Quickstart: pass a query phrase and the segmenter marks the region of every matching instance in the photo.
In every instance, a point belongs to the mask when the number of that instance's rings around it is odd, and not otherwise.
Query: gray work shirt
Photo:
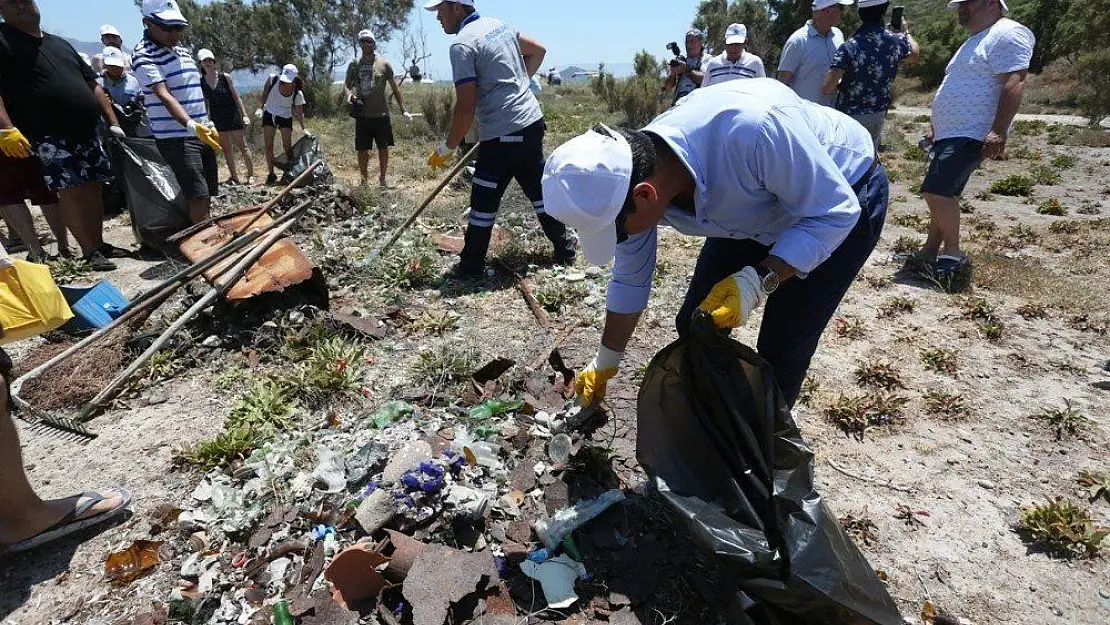
[[[826,96],[822,94],[823,82],[833,62],[835,54],[844,41],[843,33],[836,27],[831,28],[827,36],[822,36],[809,21],[806,25],[794,32],[783,47],[780,64],[778,68],[778,72],[793,72],[793,78],[789,86],[802,98],[825,106],[835,106],[836,94]]]
[[[475,12],[463,22],[456,40],[449,49],[455,86],[473,82],[477,83],[477,117],[480,141],[492,140],[524,129],[543,118],[542,108],[531,90],[531,83],[518,42],[518,32],[497,19],[481,17]]]

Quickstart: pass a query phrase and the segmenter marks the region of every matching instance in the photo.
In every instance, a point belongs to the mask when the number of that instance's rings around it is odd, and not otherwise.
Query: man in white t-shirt
[[[725,46],[725,52],[711,59],[706,67],[702,84],[703,88],[713,85],[744,78],[762,78],[766,76],[764,65],[761,58],[745,51],[747,40],[747,27],[743,24],[736,23],[731,25],[726,29]]]
[[[264,137],[264,147],[269,173],[265,184],[270,185],[277,183],[273,152],[275,133],[280,129],[284,154],[290,154],[292,147],[292,130],[295,116],[304,135],[310,135],[305,124],[304,110],[305,100],[302,82],[298,76],[299,70],[295,64],[286,64],[281,73],[270,77],[263,88],[261,109],[255,115],[261,114]]]
[[[926,139],[931,144],[929,165],[921,189],[932,216],[930,233],[923,247],[908,263],[911,269],[926,272],[949,287],[958,275],[962,280],[970,275],[970,262],[960,247],[960,220],[959,199],[971,174],[984,158],[997,159],[1003,156],[1011,124],[1020,106],[1035,39],[1029,28],[1002,16],[1008,9],[1004,0],[951,0],[947,6],[958,9],[959,23],[972,34],[948,63],[945,78],[935,97],[932,109],[932,124]]]

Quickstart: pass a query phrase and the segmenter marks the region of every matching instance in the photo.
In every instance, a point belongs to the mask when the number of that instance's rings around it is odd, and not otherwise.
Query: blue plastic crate
[[[74,317],[62,329],[71,332],[81,332],[105,327],[121,314],[129,302],[118,289],[107,281],[101,281],[91,286],[60,286],[63,295],[74,313]]]

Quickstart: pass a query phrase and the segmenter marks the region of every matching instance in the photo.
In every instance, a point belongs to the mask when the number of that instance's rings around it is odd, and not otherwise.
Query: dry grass
[[[1029,305],[1044,307],[1058,307],[1064,310],[1098,312],[1105,311],[1105,294],[1110,291],[1110,278],[1103,272],[1090,276],[1083,280],[1062,279],[1051,266],[1039,260],[1028,258],[1010,258],[996,252],[975,255],[977,284],[998,293],[1029,299]]]

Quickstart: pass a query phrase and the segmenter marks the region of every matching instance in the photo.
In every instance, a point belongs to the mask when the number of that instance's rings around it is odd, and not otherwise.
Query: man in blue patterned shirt
[[[900,63],[916,64],[919,56],[919,47],[904,24],[900,32],[888,31],[884,25],[884,18],[889,4],[888,0],[859,0],[858,7],[862,24],[853,36],[838,48],[823,85],[823,94],[828,95],[837,94],[836,108],[857,120],[868,130],[878,151],[886,113],[891,103],[891,91]]]

